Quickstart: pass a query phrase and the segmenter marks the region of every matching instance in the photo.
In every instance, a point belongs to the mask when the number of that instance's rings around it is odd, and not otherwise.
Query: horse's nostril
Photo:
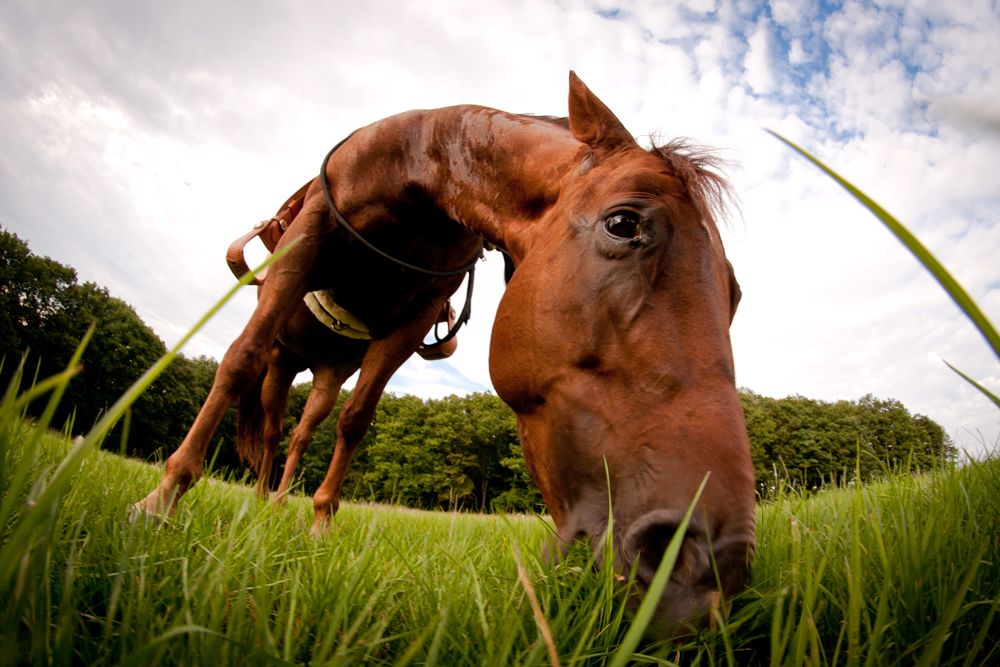
[[[637,552],[635,557],[638,561],[637,578],[647,585],[651,582],[676,531],[676,527],[664,525],[653,525],[638,537],[635,545]]]
[[[639,582],[647,586],[652,582],[680,522],[673,511],[661,510],[640,517],[627,531],[625,541],[626,555],[636,566],[636,577]],[[700,524],[692,521],[683,540],[673,571],[672,578],[686,585],[692,584],[702,578],[706,569],[711,567],[703,537],[699,538],[704,533]]]
[[[676,636],[682,626],[689,629],[712,623],[713,610],[717,609],[725,616],[730,600],[748,581],[749,566],[756,542],[750,533],[708,533],[703,522],[693,515],[686,529],[672,573],[658,603],[656,616],[670,636]],[[637,595],[632,598],[634,605],[649,590],[671,541],[675,538],[684,516],[683,512],[672,510],[656,510],[641,516],[629,525],[622,541],[623,561],[636,569]]]

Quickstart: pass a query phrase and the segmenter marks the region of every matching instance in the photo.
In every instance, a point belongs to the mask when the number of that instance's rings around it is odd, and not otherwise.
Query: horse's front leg
[[[314,521],[311,531],[313,538],[320,537],[328,532],[331,517],[338,509],[341,490],[353,454],[370,427],[377,404],[388,381],[398,368],[416,351],[440,310],[441,301],[437,301],[436,306],[431,304],[413,320],[383,339],[373,341],[366,352],[361,364],[359,378],[351,397],[344,405],[339,416],[337,426],[337,444],[326,477],[314,495]]]
[[[208,444],[224,414],[235,399],[250,388],[264,369],[276,337],[308,290],[307,277],[316,259],[317,241],[323,220],[318,210],[300,213],[280,242],[278,248],[286,247],[294,238],[300,240],[271,267],[253,315],[244,330],[229,348],[219,366],[210,392],[191,428],[178,449],[167,459],[164,474],[159,485],[133,507],[137,512],[156,515],[174,514],[179,499],[202,475]]]

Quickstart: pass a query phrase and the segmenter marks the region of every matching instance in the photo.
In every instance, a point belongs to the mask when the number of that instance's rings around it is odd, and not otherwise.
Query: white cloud
[[[817,10],[814,2],[807,0],[772,0],[770,7],[771,16],[776,24],[789,28],[801,28],[808,20],[814,16]]]
[[[801,65],[809,62],[810,58],[806,52],[800,39],[793,39],[790,45],[788,56],[788,60],[791,65]]]
[[[766,20],[762,19],[748,39],[748,49],[744,59],[745,80],[754,94],[765,95],[773,91],[775,87],[775,82],[771,67],[771,41],[770,26]]]
[[[966,286],[993,322],[1000,322],[1000,286],[995,259],[1000,249],[1000,140],[954,116],[947,104],[1000,105],[1000,20],[990,2],[847,2],[831,12],[812,2],[718,2],[593,4],[583,0],[523,0],[487,5],[452,2],[399,6],[392,2],[261,5],[233,9],[213,2],[129,6],[92,2],[59,6],[7,2],[0,9],[0,221],[27,240],[34,251],[67,263],[129,302],[171,344],[234,282],[221,258],[228,244],[315,174],[326,149],[354,128],[404,109],[473,102],[521,112],[566,113],[566,71],[573,67],[637,135],[657,130],[732,149],[741,164],[732,173],[744,218],[725,239],[745,294],[732,334],[740,383],[768,395],[801,394],[831,400],[871,394],[895,398],[941,422],[952,434],[980,430],[992,441],[1000,431],[997,410],[937,359],[944,358],[996,390],[1000,369],[978,333],[881,225],[829,179],[761,130],[769,126],[802,144],[861,186],[915,231]],[[495,257],[479,267],[472,322],[459,336],[459,352],[444,365],[412,360],[389,387],[435,396],[489,386],[488,350],[493,314],[503,292],[501,263]],[[244,290],[191,345],[189,352],[220,357],[253,311],[253,290]]]

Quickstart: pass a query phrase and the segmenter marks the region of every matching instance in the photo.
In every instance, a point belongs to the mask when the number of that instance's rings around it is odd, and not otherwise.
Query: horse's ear
[[[569,76],[569,126],[576,139],[587,144],[596,151],[608,152],[636,142],[624,126],[603,102],[594,94],[571,69]]]

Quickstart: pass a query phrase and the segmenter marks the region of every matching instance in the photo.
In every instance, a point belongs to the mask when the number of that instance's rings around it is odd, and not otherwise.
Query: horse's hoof
[[[317,518],[314,522],[310,531],[310,538],[314,540],[319,540],[323,539],[329,535],[331,531],[331,523],[329,518],[325,519],[325,520]]]
[[[141,521],[144,523],[152,523],[156,525],[160,525],[165,522],[165,518],[161,515],[144,508],[142,501],[137,503],[129,506],[127,513],[128,519],[130,523],[135,523]]]
[[[176,508],[176,498],[172,498],[173,502],[165,501],[171,496],[162,494],[159,489],[153,489],[147,496],[130,507],[128,512],[131,523],[141,519],[146,522],[152,522],[158,525],[162,524],[172,517]]]

